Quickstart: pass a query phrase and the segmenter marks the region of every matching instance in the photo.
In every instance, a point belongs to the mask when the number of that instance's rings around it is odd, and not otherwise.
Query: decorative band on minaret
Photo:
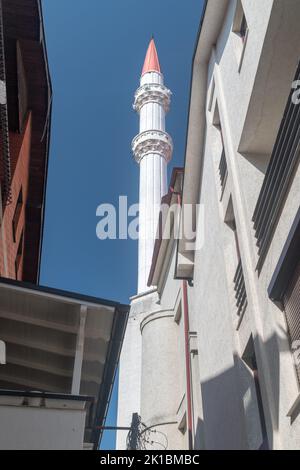
[[[164,81],[159,62],[154,40],[151,39],[146,56],[139,87],[136,92],[133,108],[140,116],[140,133],[133,139],[132,150],[135,158],[140,167],[140,192],[139,201],[140,205],[139,218],[139,239],[138,294],[146,292],[150,289],[147,285],[151,266],[154,246],[157,232],[161,199],[167,192],[167,164],[172,159],[173,147],[172,137],[165,131],[165,116],[170,107],[171,93],[164,85]]]

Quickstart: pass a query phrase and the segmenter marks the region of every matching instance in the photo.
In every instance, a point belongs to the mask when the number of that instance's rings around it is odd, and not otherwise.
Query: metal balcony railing
[[[237,314],[240,318],[244,313],[248,304],[245,284],[243,270],[241,261],[240,259],[234,278],[234,286],[236,302],[237,310]]]
[[[283,205],[294,174],[300,159],[300,104],[296,104],[292,98],[296,89],[292,89],[287,104],[265,177],[259,196],[253,217],[255,233],[257,240],[259,259],[256,270],[260,271],[262,267],[274,233],[280,214]],[[295,81],[300,79],[300,63],[296,71]]]

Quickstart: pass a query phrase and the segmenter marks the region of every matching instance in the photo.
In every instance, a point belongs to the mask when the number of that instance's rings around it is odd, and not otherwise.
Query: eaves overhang
[[[0,390],[35,391],[73,396],[78,395],[93,397],[93,405],[89,407],[85,430],[85,442],[92,443],[97,449],[102,436],[100,427],[104,425],[115,378],[129,312],[129,306],[112,301],[60,290],[0,278],[0,339],[5,342],[7,351],[6,364],[0,367]]]
[[[170,219],[170,211],[174,205],[180,206],[181,202],[183,168],[175,167],[172,172],[168,193],[161,199],[161,205],[168,207],[167,211],[161,211],[158,227],[158,231],[155,243],[150,271],[148,281],[148,286],[158,286],[163,267],[167,263],[166,257],[170,242],[174,241],[174,226],[172,223],[168,228],[168,232],[173,236],[169,237],[165,232],[166,224],[167,221],[173,222]],[[164,220],[162,220],[162,216],[164,216]]]
[[[206,0],[204,6],[199,28],[194,52],[190,88],[189,109],[186,136],[183,189],[182,200],[182,211],[181,218],[184,219],[184,215],[185,207],[189,205],[195,206],[198,202],[201,189],[202,170],[203,162],[206,127],[206,104],[208,69],[208,65],[212,50],[216,43],[221,29],[228,6],[230,0]],[[194,258],[195,252],[186,248],[190,243],[183,234],[182,238],[178,241],[175,274],[176,279],[193,279]],[[195,218],[197,211],[193,211]],[[196,220],[192,221],[196,226]]]
[[[47,53],[41,0],[30,0],[26,1],[14,0],[2,0],[4,39],[7,75],[11,79],[7,80],[8,112],[10,131],[15,132],[21,132],[19,110],[20,91],[18,87],[18,70],[16,49],[20,51],[24,68],[24,74],[26,78],[26,110],[32,114],[32,126],[29,171],[29,186],[26,204],[26,224],[24,236],[24,253],[23,274],[22,278],[30,282],[37,282],[39,277],[43,230],[46,187],[49,155],[52,108],[52,87]]]

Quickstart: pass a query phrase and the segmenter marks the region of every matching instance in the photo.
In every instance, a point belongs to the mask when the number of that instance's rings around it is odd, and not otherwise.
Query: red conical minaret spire
[[[151,71],[151,72],[155,71],[160,73],[161,71],[157,52],[154,40],[153,36],[150,42],[149,46],[147,51],[143,68],[142,72],[142,76],[146,73]]]

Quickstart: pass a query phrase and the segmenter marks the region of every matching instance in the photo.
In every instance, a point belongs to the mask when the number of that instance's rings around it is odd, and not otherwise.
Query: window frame
[[[235,13],[233,22],[232,31],[239,40],[236,44],[236,53],[238,64],[238,72],[240,73],[242,66],[249,34],[249,24],[241,0],[238,0]]]
[[[15,276],[16,280],[18,280],[18,276],[20,265],[21,260],[23,255],[24,249],[24,230],[22,230],[20,237],[16,254],[15,259]]]
[[[13,216],[12,221],[12,230],[13,242],[16,243],[17,237],[17,232],[21,214],[22,213],[23,205],[23,190],[22,185],[19,191],[18,197]]]

